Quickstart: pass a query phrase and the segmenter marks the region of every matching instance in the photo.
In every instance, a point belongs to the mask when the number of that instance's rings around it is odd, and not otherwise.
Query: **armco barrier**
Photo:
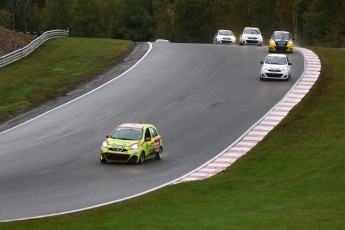
[[[45,32],[30,43],[24,47],[22,48],[0,57],[0,67],[2,67],[14,62],[28,55],[46,41],[53,38],[64,37],[70,36],[69,35],[69,31],[65,30],[50,30],[52,31],[47,31]]]

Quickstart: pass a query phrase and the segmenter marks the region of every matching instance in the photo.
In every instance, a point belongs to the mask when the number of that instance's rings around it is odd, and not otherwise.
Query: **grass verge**
[[[134,42],[121,40],[99,39],[93,39],[73,38],[65,38],[53,39],[46,42],[38,48],[38,52],[34,52],[25,58],[0,69],[0,121],[4,120],[13,115],[26,110],[46,100],[63,95],[77,85],[104,71],[117,62],[132,48]]]
[[[141,197],[96,209],[73,214],[41,219],[4,223],[0,223],[0,229],[130,229],[283,229],[345,229],[345,172],[344,168],[345,154],[345,51],[326,48],[313,48],[321,59],[322,67],[321,76],[310,92],[270,134],[258,145],[246,155],[242,157],[228,169],[213,177],[205,180],[169,186]]]

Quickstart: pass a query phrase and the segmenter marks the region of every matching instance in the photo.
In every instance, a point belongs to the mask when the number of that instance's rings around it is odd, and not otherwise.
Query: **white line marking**
[[[245,138],[264,138],[268,132],[264,132],[252,131],[258,124],[264,120],[282,120],[287,113],[284,113],[285,115],[278,117],[270,115],[281,103],[291,103],[291,101],[298,103],[300,100],[293,99],[289,98],[289,94],[302,82],[306,82],[304,78],[306,74],[307,64],[311,60],[315,63],[321,65],[320,61],[316,55],[311,51],[304,48],[294,48],[298,51],[305,57],[304,66],[304,71],[300,78],[292,88],[283,98],[280,102],[279,102],[241,136],[236,140],[229,146],[215,157],[211,159],[201,166],[190,172],[174,180],[164,184],[135,195],[101,204],[71,211],[53,214],[17,219],[0,221],[1,222],[8,222],[12,221],[34,219],[61,215],[73,213],[87,210],[107,205],[116,203],[137,197],[148,193],[169,185],[179,183],[197,180],[205,179],[204,174],[205,173],[197,174],[200,169],[200,171],[207,170],[212,170],[213,167],[218,172],[222,171],[232,164],[226,164],[222,163],[218,164],[213,162],[224,156],[234,157],[234,161],[243,155],[247,153],[251,148],[238,148],[234,147],[238,143]],[[149,52],[152,48],[152,44],[150,43],[150,48],[146,54],[131,68],[116,78],[112,80],[112,81],[117,79],[126,73],[139,63]],[[313,82],[315,82],[319,76],[319,72],[313,72]],[[62,105],[41,115],[42,116],[47,113],[56,109],[63,106]],[[89,92],[90,93],[105,85],[105,84]],[[39,116],[24,123],[26,123],[40,117]],[[210,173],[209,176],[215,175],[216,174]],[[199,175],[194,177],[193,174]],[[256,135],[260,137],[252,137]],[[9,131],[7,130],[0,134]],[[74,100],[80,99],[79,97]],[[69,102],[64,105],[71,103]],[[310,81],[308,77],[308,81]],[[82,95],[84,96],[88,94]],[[15,126],[17,127],[21,125]]]
[[[33,121],[49,113],[58,109],[82,98],[96,91],[114,81],[117,80],[122,77],[134,68],[148,55],[152,48],[152,44],[148,42],[149,46],[150,46],[148,50],[143,57],[130,68],[118,76],[111,80],[84,94],[76,98],[61,105],[43,113],[29,120],[15,126],[4,131],[0,132],[0,135],[4,133],[8,132],[23,125]]]

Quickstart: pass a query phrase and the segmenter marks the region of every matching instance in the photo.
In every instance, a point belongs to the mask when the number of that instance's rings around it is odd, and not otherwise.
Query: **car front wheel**
[[[100,162],[103,164],[107,163],[107,161],[101,154],[100,158]]]
[[[143,164],[145,160],[145,153],[143,152],[141,152],[139,159],[138,164]]]

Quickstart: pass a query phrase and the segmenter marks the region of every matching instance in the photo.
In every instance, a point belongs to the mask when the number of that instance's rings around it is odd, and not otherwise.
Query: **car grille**
[[[287,47],[284,46],[282,47],[277,46],[276,49],[278,52],[285,52],[287,48]]]
[[[126,162],[129,160],[130,155],[129,154],[125,154],[109,153],[108,152],[104,154],[107,160],[117,161]]]
[[[277,46],[282,46],[284,47],[288,44],[285,42],[277,42]]]
[[[266,73],[267,77],[278,78],[280,78],[284,75],[282,74],[270,73]]]
[[[126,152],[129,150],[122,148],[114,148],[110,147],[108,148],[110,151],[121,152]]]
[[[281,70],[279,69],[270,69],[267,71],[272,72],[281,72]]]
[[[250,43],[254,44],[260,42],[257,40],[246,40],[247,43]]]

